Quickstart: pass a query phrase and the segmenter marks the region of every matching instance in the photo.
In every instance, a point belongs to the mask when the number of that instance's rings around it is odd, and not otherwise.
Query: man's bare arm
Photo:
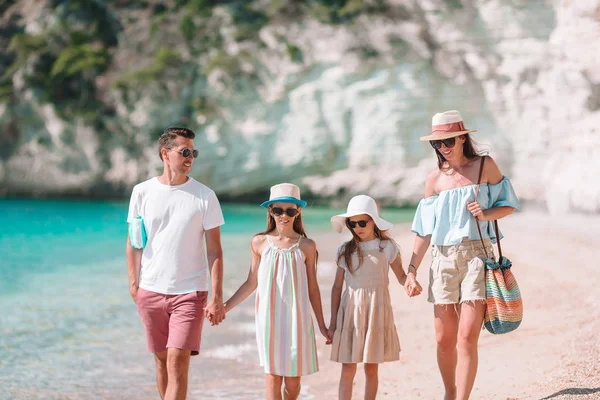
[[[142,251],[144,250],[133,248],[131,244],[129,233],[127,237],[126,252],[126,256],[128,273],[129,283],[129,288],[130,294],[135,302],[139,285],[139,277],[141,265]]]

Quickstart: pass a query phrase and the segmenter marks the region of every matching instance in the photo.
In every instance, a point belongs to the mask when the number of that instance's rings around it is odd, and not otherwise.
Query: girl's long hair
[[[265,231],[255,234],[255,236],[261,235],[265,235],[272,232],[276,229],[276,223],[274,217],[270,214],[271,206],[269,206],[267,213],[267,226]],[[297,233],[304,237],[308,237],[305,231],[302,220],[301,213],[299,213],[295,218],[293,224],[293,230]]]
[[[482,156],[487,153],[484,151],[477,150],[474,142],[471,138],[469,134],[457,136],[457,139],[462,136],[465,138],[465,142],[463,144],[463,154],[467,159],[471,160],[477,157]],[[443,156],[439,150],[434,148],[437,157],[438,165],[439,170],[446,170],[450,168],[447,164],[446,160]]]
[[[363,252],[360,246],[361,241],[354,231],[348,227],[348,228],[352,234],[353,238],[342,245],[342,250],[341,250],[337,260],[337,265],[341,267],[343,261],[347,267],[349,272],[353,273],[362,266],[363,258]],[[384,231],[381,231],[375,224],[374,228],[375,236],[382,241],[390,241],[398,247],[397,243]],[[358,264],[355,268],[352,264],[352,254],[356,252],[357,253],[358,259]],[[348,220],[346,219],[346,225]]]
[[[271,206],[269,206],[267,213],[267,226],[265,231],[255,234],[255,236],[262,235],[266,235],[270,233],[276,229],[276,223],[274,218],[270,212]],[[293,224],[293,230],[297,233],[303,237],[308,238],[302,220],[301,213],[296,215]],[[317,265],[318,259],[318,250],[316,253],[315,266]]]

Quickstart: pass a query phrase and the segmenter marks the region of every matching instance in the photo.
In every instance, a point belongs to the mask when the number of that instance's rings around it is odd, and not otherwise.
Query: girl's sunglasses
[[[181,150],[169,149],[168,150],[174,151],[180,153],[184,158],[188,158],[192,155],[195,160],[197,158],[199,154],[198,150],[194,149],[185,148]]]
[[[277,207],[272,207],[271,209],[271,213],[275,216],[280,216],[284,214],[284,213],[288,215],[289,217],[293,217],[297,215],[298,213],[298,209],[296,208],[288,208],[284,210],[283,208]]]
[[[355,221],[347,220],[347,224],[351,229],[355,229],[357,225],[361,227],[361,228],[365,228],[367,225],[369,221],[370,220],[363,220]]]
[[[456,137],[446,139],[442,140],[434,140],[430,141],[431,146],[435,149],[439,150],[442,146],[443,143],[447,148],[451,148],[455,146],[456,141]]]

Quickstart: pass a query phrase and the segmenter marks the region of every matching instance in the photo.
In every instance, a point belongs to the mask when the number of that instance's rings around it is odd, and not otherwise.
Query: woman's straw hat
[[[462,135],[468,133],[477,131],[465,129],[465,128],[462,116],[457,110],[451,110],[435,114],[432,119],[432,131],[431,135],[421,137],[420,140],[424,141],[441,140]]]

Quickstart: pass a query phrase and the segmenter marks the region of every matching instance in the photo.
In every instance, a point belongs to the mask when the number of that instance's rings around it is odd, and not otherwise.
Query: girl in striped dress
[[[320,332],[325,336],[328,345],[331,341],[323,317],[321,301],[316,274],[317,249],[313,240],[307,238],[301,219],[301,210],[307,203],[300,199],[299,187],[286,183],[272,186],[270,199],[261,205],[268,209],[266,230],[254,236],[251,242],[252,262],[247,280],[225,304],[226,313],[249,296],[254,290],[258,289],[256,297],[256,334],[260,363],[264,368],[266,376],[266,399],[282,399],[282,384],[284,385],[284,399],[296,399],[300,391],[300,377],[318,371],[318,364],[314,331],[311,314],[311,306],[315,314]]]

